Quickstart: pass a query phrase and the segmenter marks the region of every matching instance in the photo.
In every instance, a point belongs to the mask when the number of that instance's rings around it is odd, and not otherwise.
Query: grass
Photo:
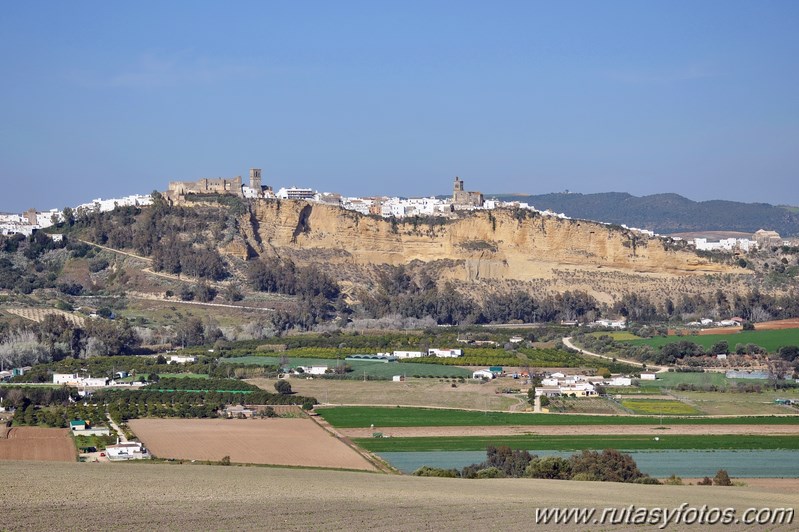
[[[614,341],[624,341],[637,340],[642,339],[628,331],[618,331],[610,332],[604,331],[606,332],[601,332],[591,333],[591,336],[599,337],[602,336],[607,336],[611,337]]]
[[[555,436],[524,435],[504,436],[420,437],[384,438],[359,438],[353,440],[361,447],[372,452],[418,452],[441,451],[483,451],[490,445],[497,446],[506,446],[516,449],[533,451],[538,450],[565,451],[596,450],[611,448],[627,451],[644,450],[774,450],[778,449],[793,450],[799,449],[799,439],[794,436],[724,435],[667,435],[654,437],[650,435]]]
[[[472,372],[463,368],[433,364],[395,363],[390,363],[350,360],[346,361],[341,360],[354,370],[345,376],[351,379],[363,379],[364,376],[373,378],[388,379],[395,375],[446,377],[458,377],[471,378]],[[268,356],[246,356],[248,357],[225,358],[219,359],[220,363],[228,362],[244,364],[261,365],[280,365],[280,357]],[[306,358],[288,357],[290,367],[302,366],[326,365],[332,368],[336,366],[337,360],[324,360],[316,358]]]
[[[621,405],[637,414],[650,415],[694,415],[702,413],[692,406],[677,400],[659,399],[622,399]]]
[[[788,345],[799,345],[799,329],[781,329],[783,330],[743,331],[728,334],[698,335],[656,337],[647,339],[629,340],[624,340],[627,344],[636,345],[646,345],[657,347],[681,341],[689,341],[707,348],[712,347],[716,342],[727,341],[731,350],[734,350],[736,344],[756,344],[771,352],[776,352],[780,347]]]
[[[515,425],[526,426],[549,425],[653,425],[664,424],[737,424],[770,425],[799,424],[799,416],[750,416],[715,418],[701,417],[622,416],[566,415],[494,412],[396,407],[331,407],[317,409],[320,415],[335,427],[342,428],[365,428],[373,425],[377,428],[384,427],[471,426],[496,426]]]

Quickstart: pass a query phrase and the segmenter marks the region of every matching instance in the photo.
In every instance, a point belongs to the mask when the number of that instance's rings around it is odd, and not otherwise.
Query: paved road
[[[576,350],[582,354],[613,361],[615,359],[616,361],[644,368],[645,367],[653,371],[662,372],[669,370],[666,367],[650,366],[634,360],[626,359],[594,353],[576,346],[571,341],[572,337],[565,337],[561,340],[566,347]]]

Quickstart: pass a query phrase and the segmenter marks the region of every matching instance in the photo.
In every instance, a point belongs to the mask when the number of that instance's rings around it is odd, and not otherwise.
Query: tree
[[[287,395],[292,394],[292,389],[290,383],[280,378],[274,385],[275,390],[282,395]]]
[[[732,486],[732,481],[728,474],[727,470],[721,469],[717,471],[717,472],[713,479],[713,483],[718,486]]]
[[[717,355],[722,354],[727,354],[729,351],[729,345],[727,341],[721,340],[723,341],[716,342],[711,348],[711,354]]]

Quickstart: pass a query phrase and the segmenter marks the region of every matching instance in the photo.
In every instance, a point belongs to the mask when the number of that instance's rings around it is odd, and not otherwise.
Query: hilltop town
[[[272,186],[263,184],[261,169],[253,168],[249,172],[249,181],[245,183],[241,176],[229,178],[203,178],[193,181],[171,181],[163,194],[171,203],[183,203],[188,196],[225,195],[249,199],[296,200],[335,206],[367,215],[399,219],[414,217],[434,217],[451,218],[457,213],[473,211],[487,211],[504,208],[528,210],[542,215],[565,219],[571,217],[546,209],[540,210],[526,202],[486,199],[481,192],[465,190],[464,180],[454,177],[451,196],[442,198],[434,196],[413,198],[381,196],[377,197],[349,197],[333,192],[320,192],[311,188],[295,187],[281,187],[275,192]],[[749,237],[738,236],[725,238],[719,237],[713,232],[708,236],[695,235],[685,240],[698,251],[719,251],[741,253],[783,245],[794,246],[799,243],[796,239],[784,238],[775,231],[760,229]],[[45,211],[30,209],[20,214],[0,214],[0,234],[17,234],[30,235],[33,231],[46,228],[64,221],[64,210],[52,209]],[[99,199],[66,208],[71,213],[108,212],[117,207],[136,206],[146,206],[152,203],[151,195],[135,194],[119,198]],[[625,228],[645,236],[656,236],[653,231],[621,225]],[[678,236],[672,236],[676,240],[683,240]],[[601,219],[594,222],[605,223]]]

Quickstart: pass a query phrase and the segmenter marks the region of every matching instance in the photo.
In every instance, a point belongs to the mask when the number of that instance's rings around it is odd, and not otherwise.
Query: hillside
[[[449,278],[466,281],[485,279],[512,279],[522,281],[545,277],[555,268],[569,266],[615,269],[632,273],[740,273],[740,269],[699,257],[693,252],[676,249],[663,240],[639,235],[620,227],[539,215],[530,211],[497,210],[466,213],[452,220],[442,219],[392,221],[373,217],[366,217],[332,206],[299,202],[258,201],[254,204],[247,224],[241,226],[250,246],[258,254],[301,254],[308,251],[324,254],[327,263],[382,264],[394,265],[442,260],[456,261],[449,271]]]
[[[648,229],[663,234],[696,231],[736,231],[752,233],[759,229],[777,230],[782,236],[799,235],[799,213],[789,208],[760,203],[746,203],[718,200],[696,202],[677,194],[660,194],[638,197],[625,193],[612,192],[593,194],[557,193],[541,195],[512,195],[500,194],[493,196],[503,200],[527,202],[542,210],[549,209],[575,218],[588,219]]]
[[[386,475],[352,472],[277,468],[155,464],[107,464],[0,462],[0,472],[5,480],[4,507],[0,527],[15,530],[52,530],[55,522],[63,529],[99,529],[99,521],[87,521],[87,516],[110,515],[101,527],[105,529],[187,530],[196,528],[311,530],[493,529],[528,528],[535,522],[535,507],[654,507],[677,508],[688,500],[692,508],[708,507],[735,508],[740,512],[749,507],[796,507],[797,501],[793,484],[775,483],[769,487],[664,486],[530,479],[467,480]],[[537,524],[536,530],[566,530],[569,526]],[[630,530],[630,525],[608,525],[601,530]],[[723,530],[743,530],[747,527],[724,525]],[[773,526],[770,530],[790,530],[793,525]],[[672,523],[673,528],[682,530],[686,527]]]

